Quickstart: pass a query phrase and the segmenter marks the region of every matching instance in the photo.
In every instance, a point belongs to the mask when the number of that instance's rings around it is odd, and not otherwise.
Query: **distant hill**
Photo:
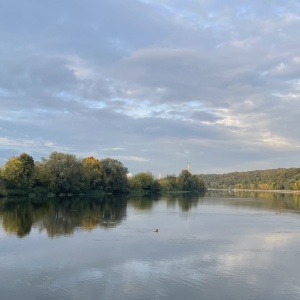
[[[214,189],[225,189],[229,188],[244,189],[250,189],[273,190],[300,190],[300,168],[280,168],[278,169],[260,170],[241,172],[235,172],[224,174],[202,174],[198,175],[203,181],[207,189],[211,188]]]

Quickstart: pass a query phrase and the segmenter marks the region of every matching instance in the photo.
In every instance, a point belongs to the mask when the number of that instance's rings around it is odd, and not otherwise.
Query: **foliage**
[[[199,191],[204,190],[204,185],[201,179],[195,175],[192,175],[189,171],[185,170],[182,170],[182,171],[178,177],[177,179],[178,185],[180,190],[185,191]]]
[[[55,181],[51,180],[52,176],[49,168],[47,167],[45,159],[42,159],[42,162],[37,162],[35,163],[34,176],[34,187],[40,187],[50,189],[48,190],[54,189],[54,182]]]
[[[81,161],[77,159],[75,155],[71,154],[67,154],[56,152],[50,154],[48,159],[43,158],[41,164],[42,164],[41,169],[46,170],[45,175],[49,183],[49,187],[55,191],[68,192],[79,192],[82,187],[82,178],[83,174]]]
[[[300,189],[300,179],[299,179],[295,182],[294,187],[294,189],[299,191]]]
[[[141,172],[129,179],[129,184],[130,190],[136,191],[140,191],[144,193],[157,193],[161,188],[159,184],[158,180],[155,179],[152,173],[148,172]]]
[[[109,193],[118,194],[123,193],[128,191],[128,182],[127,175],[128,171],[126,167],[124,167],[122,163],[117,160],[109,158],[108,158],[101,160],[101,165],[103,172],[103,187],[104,191]]]
[[[177,177],[174,175],[167,175],[166,177],[159,180],[159,184],[160,184],[162,190],[169,191],[176,191],[177,189]]]
[[[34,161],[32,157],[25,153],[23,153],[17,157],[13,156],[7,161],[1,170],[1,176],[6,182],[7,187],[14,188],[18,188],[27,189],[32,186],[32,181],[34,169]]]
[[[6,185],[4,179],[0,177],[0,197],[3,197],[7,195],[7,190]]]
[[[97,159],[93,157],[87,157],[82,160],[83,173],[83,177],[85,188],[88,190],[101,188],[103,181],[103,171],[100,160]]]
[[[34,162],[33,158],[25,153],[17,157],[11,157],[0,170],[0,196],[35,193],[45,196],[49,192],[53,194],[76,194],[89,191],[104,193],[120,194],[129,192],[131,190],[139,193],[148,194],[156,193],[162,190],[169,191],[204,191],[204,186],[203,181],[197,176],[190,173],[184,169],[177,178],[175,175],[168,175],[165,178],[158,180],[149,172],[142,172],[137,174],[128,180],[127,176],[128,170],[122,163],[115,159],[108,158],[99,160],[91,156],[83,159],[78,159],[75,155],[57,152],[52,152],[48,158],[42,158],[41,161]]]
[[[244,172],[236,172],[224,174],[216,174],[198,175],[199,178],[203,180],[207,188],[216,189],[225,189],[229,188],[244,189],[251,189],[274,190],[300,190],[300,168],[280,168],[278,169],[264,170],[260,170]]]
[[[177,178],[175,175],[168,175],[164,178],[159,181],[160,184],[162,189],[166,191],[204,191],[205,187],[203,182],[197,175],[193,175],[187,170],[182,170],[182,171]]]

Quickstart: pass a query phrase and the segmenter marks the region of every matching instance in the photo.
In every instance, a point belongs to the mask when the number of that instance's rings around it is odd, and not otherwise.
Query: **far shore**
[[[219,190],[228,191],[241,192],[245,191],[246,192],[262,192],[283,193],[296,194],[300,194],[300,191],[290,190],[269,190],[253,189],[237,189],[233,188],[235,189],[206,189],[209,190]]]

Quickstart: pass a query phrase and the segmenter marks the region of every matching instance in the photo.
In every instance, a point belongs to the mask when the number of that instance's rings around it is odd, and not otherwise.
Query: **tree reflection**
[[[136,209],[141,210],[151,210],[153,207],[154,202],[159,200],[160,197],[156,195],[155,196],[151,195],[132,195],[128,197],[128,200],[131,206],[132,206]]]
[[[49,237],[73,234],[76,229],[81,229],[90,231],[97,227],[109,228],[116,227],[126,216],[127,201],[123,198],[117,198],[112,196],[103,198],[89,199],[78,198],[56,199],[47,200],[41,203],[36,203],[8,202],[3,203],[0,207],[0,215],[3,219],[3,228],[7,233],[16,235],[21,238],[30,233],[32,226],[36,227],[41,231],[46,231]]]
[[[4,230],[8,233],[17,235],[19,237],[23,237],[29,234],[30,233],[33,222],[33,217],[32,206],[28,203],[17,203],[19,204],[11,205],[7,205],[5,211],[2,216],[3,217],[3,221],[2,225]]]
[[[258,210],[262,209],[266,210],[300,212],[300,194],[290,194],[274,193],[253,191],[249,192],[215,191],[209,191],[205,194],[181,193],[172,193],[154,197],[148,196],[133,196],[123,197],[109,196],[94,198],[63,198],[35,200],[31,201],[22,199],[6,200],[2,199],[0,202],[0,220],[2,217],[2,227],[8,234],[12,234],[22,238],[29,234],[33,228],[46,232],[49,237],[53,237],[63,235],[71,235],[77,230],[85,230],[90,231],[101,227],[105,229],[113,228],[119,225],[126,216],[128,202],[134,209],[143,210],[149,210],[153,209],[154,204],[159,202],[164,203],[169,207],[177,207],[183,212],[187,212],[201,205],[212,205],[233,206],[239,208],[252,208]]]
[[[283,211],[300,212],[300,194],[289,193],[285,193],[257,191],[239,191],[213,190],[206,193],[207,199],[205,199],[209,201],[214,200],[213,202],[215,203],[219,201],[224,205],[240,207],[243,207],[259,209],[264,209],[278,211]],[[224,199],[231,200],[224,202]]]
[[[204,193],[172,193],[164,195],[164,198],[167,202],[168,207],[175,207],[177,204],[183,212],[185,212],[189,211],[193,208],[194,208],[198,207],[199,203],[201,197],[203,197]]]

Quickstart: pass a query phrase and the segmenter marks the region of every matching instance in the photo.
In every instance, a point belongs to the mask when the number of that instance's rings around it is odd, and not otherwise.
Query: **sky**
[[[9,158],[25,152],[37,161],[55,151],[74,154],[79,158],[90,156],[100,159],[111,158],[119,160],[132,173],[151,172],[155,175],[179,174],[190,162],[192,174],[224,173],[279,168],[300,167],[300,4],[299,0],[117,0],[0,0],[0,165],[4,165]]]

